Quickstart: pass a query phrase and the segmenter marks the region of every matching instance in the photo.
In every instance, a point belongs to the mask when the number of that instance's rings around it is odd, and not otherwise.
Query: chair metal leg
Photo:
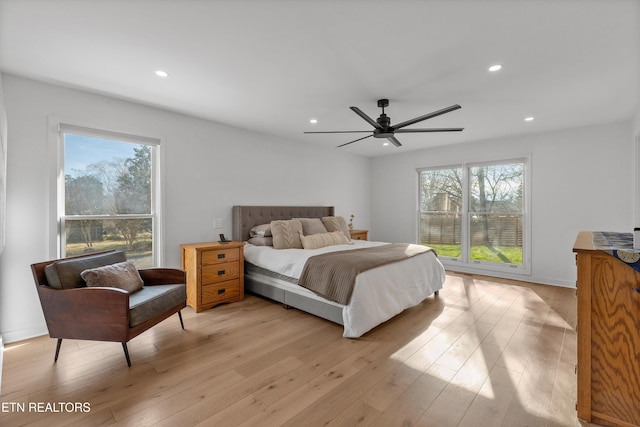
[[[128,351],[127,344],[126,342],[122,342],[122,345],[125,355],[128,366],[131,367],[131,363]]]
[[[54,363],[57,362],[59,354],[60,348],[61,348],[62,340],[60,337],[57,341],[56,349],[54,359]]]
[[[183,319],[181,313],[181,311],[178,311],[178,314],[181,326],[183,330],[185,329],[184,326]]]

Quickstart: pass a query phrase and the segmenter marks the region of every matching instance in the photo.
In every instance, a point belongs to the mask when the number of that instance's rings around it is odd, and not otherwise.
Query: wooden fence
[[[471,235],[471,246],[491,244],[492,246],[511,247],[521,247],[523,242],[522,231],[522,215],[501,215],[493,214],[491,215],[482,215],[472,218],[470,231]],[[420,214],[420,244],[438,244],[457,245],[461,244],[461,215],[455,214]]]

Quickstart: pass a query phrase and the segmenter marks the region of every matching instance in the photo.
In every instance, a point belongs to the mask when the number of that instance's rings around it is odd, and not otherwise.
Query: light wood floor
[[[196,315],[190,308],[183,310],[186,329],[182,332],[176,315],[128,343],[133,366],[127,367],[120,344],[64,340],[59,361],[53,364],[55,341],[45,336],[5,346],[0,419],[1,426],[117,425],[222,426],[580,426],[575,413],[576,305],[575,290],[474,276],[450,274],[440,294],[407,311],[357,340],[341,338],[342,327],[296,310],[285,310],[278,304],[250,295],[243,302],[223,305]],[[90,412],[68,413],[29,412],[28,403],[88,402]],[[25,413],[9,407],[17,403],[25,404]]]

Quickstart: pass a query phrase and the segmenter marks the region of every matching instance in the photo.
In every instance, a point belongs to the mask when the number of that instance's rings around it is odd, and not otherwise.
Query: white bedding
[[[442,288],[445,278],[445,269],[432,251],[405,260],[369,270],[358,274],[350,303],[342,308],[344,328],[343,336],[353,338],[358,337],[408,308],[416,305],[435,292]],[[267,246],[245,245],[244,255],[247,262],[286,276],[298,279],[308,258],[323,253],[384,245],[384,242],[354,241],[353,244],[331,246],[313,250],[297,249],[285,249],[277,250]],[[288,284],[306,293],[313,293],[299,286]],[[322,298],[313,294],[318,300]],[[286,282],[282,281],[284,287]]]

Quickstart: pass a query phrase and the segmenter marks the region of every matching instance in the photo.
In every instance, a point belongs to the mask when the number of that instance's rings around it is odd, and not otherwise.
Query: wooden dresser
[[[237,242],[221,243],[215,242],[182,244],[182,267],[186,272],[187,304],[197,312],[203,311],[219,304],[240,301],[244,299],[244,268],[243,243]]]
[[[640,292],[640,273],[625,263],[604,251],[594,248],[592,232],[580,232],[573,248],[577,262],[577,293],[578,315],[577,340],[577,415],[582,420],[609,426],[640,426]]]

